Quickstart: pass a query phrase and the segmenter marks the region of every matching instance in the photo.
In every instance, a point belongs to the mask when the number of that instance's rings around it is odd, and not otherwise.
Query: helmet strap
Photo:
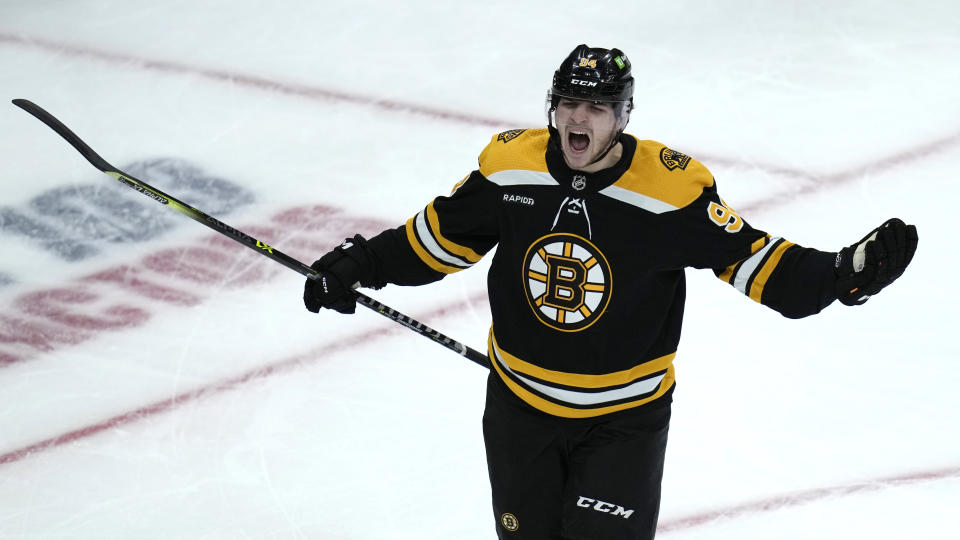
[[[616,132],[616,133],[612,138],[606,149],[597,157],[589,163],[588,162],[587,166],[592,165],[604,159],[607,154],[614,148],[619,141],[620,136],[623,132],[622,128]]]

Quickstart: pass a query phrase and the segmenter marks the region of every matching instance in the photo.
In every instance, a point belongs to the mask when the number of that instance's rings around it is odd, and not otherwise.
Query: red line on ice
[[[197,76],[220,82],[266,91],[318,100],[344,102],[389,111],[410,113],[438,120],[498,128],[516,127],[525,123],[510,120],[457,112],[419,104],[375,97],[347,91],[274,80],[258,75],[193,65],[162,59],[154,59],[46,39],[0,32],[0,42],[121,65],[156,71]],[[749,212],[787,204],[797,196],[816,192],[822,189],[847,183],[871,172],[880,172],[939,153],[960,143],[960,132],[924,142],[885,157],[837,173],[814,174],[807,171],[752,161],[743,161],[699,153],[699,160],[714,165],[760,170],[772,175],[788,177],[798,181],[800,185],[788,193],[778,193],[746,205],[737,205],[740,212]]]
[[[45,39],[16,35],[0,32],[0,41],[70,56],[81,57],[142,69],[198,76],[217,81],[255,89],[325,101],[337,101],[372,107],[389,111],[406,112],[441,120],[500,128],[515,127],[513,123],[504,120],[462,113],[411,103],[362,95],[357,93],[288,82],[282,82],[257,75],[198,66],[162,59],[153,59]]]
[[[802,181],[798,187],[787,194],[774,194],[750,204],[736,206],[739,212],[746,213],[766,210],[792,202],[795,197],[812,194],[827,188],[843,185],[861,178],[870,173],[880,173],[893,168],[915,162],[945,151],[960,144],[960,132],[951,135],[928,141],[857,167],[835,173],[816,175],[789,170],[777,171],[762,166],[758,168],[767,172],[795,178]]]
[[[722,520],[726,520],[803,505],[830,498],[838,498],[860,493],[876,491],[901,486],[954,478],[960,478],[960,466],[940,469],[917,472],[836,486],[793,492],[741,504],[702,512],[683,517],[669,519],[660,522],[657,531],[663,533],[694,528]]]
[[[252,88],[320,100],[344,102],[392,111],[411,113],[440,120],[493,127],[514,127],[521,123],[455,112],[417,104],[376,98],[355,93],[277,81],[254,75],[196,66],[165,60],[144,58],[48,40],[0,33],[0,41],[70,55],[158,71],[192,75]],[[0,455],[0,464],[15,462],[35,453],[54,448],[157,414],[168,411],[206,396],[230,390],[242,384],[269,376],[353,347],[359,342],[367,343],[399,331],[399,326],[391,325],[256,369],[227,380],[148,405],[94,424]],[[795,197],[849,182],[871,172],[877,173],[922,159],[960,144],[960,132],[929,141],[857,167],[831,174],[818,175],[797,169],[705,156],[702,160],[720,165],[763,170],[769,174],[794,178],[802,183],[788,195],[777,194],[741,207],[740,211],[758,211],[785,204]],[[663,532],[692,528],[718,520],[805,504],[830,497],[837,497],[903,485],[960,477],[960,467],[916,473],[864,482],[792,493],[664,521],[658,529]],[[445,306],[425,317],[463,311],[476,300],[470,299]]]
[[[0,455],[0,465],[19,461],[39,452],[49,450],[93,436],[105,431],[138,421],[154,415],[170,411],[205,397],[232,390],[251,381],[265,378],[319,361],[327,356],[368,344],[390,335],[408,331],[398,324],[390,323],[383,327],[349,336],[345,336],[337,341],[291,357],[275,361],[233,377],[144,406],[87,426],[46,439]],[[449,303],[417,316],[418,320],[431,319],[465,311],[479,302],[486,302],[486,292],[468,298]]]
[[[245,384],[299,368],[319,361],[330,355],[349,350],[404,331],[398,324],[390,323],[382,327],[343,338],[334,343],[327,344],[306,352],[279,360],[233,377],[138,408],[90,425],[49,438],[0,455],[0,465],[19,461],[38,453],[53,449],[159,414],[172,411],[182,406],[206,397],[234,390]],[[661,521],[657,532],[665,533],[704,526],[720,520],[737,518],[812,503],[822,499],[835,498],[884,489],[960,477],[960,466],[918,472],[848,484],[788,493],[754,501]],[[463,312],[486,300],[486,292],[447,304],[417,317],[419,319],[432,319]]]

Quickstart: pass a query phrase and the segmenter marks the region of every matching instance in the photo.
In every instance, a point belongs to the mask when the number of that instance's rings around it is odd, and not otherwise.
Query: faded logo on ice
[[[108,245],[137,243],[151,240],[185,222],[181,217],[109,180],[101,180],[93,183],[64,186],[51,189],[34,197],[23,206],[0,206],[0,234],[18,237],[67,261],[79,261],[101,254]],[[253,193],[230,181],[214,176],[183,160],[167,158],[134,162],[125,167],[131,174],[154,182],[165,190],[176,191],[180,198],[212,215],[222,215],[255,201]]]

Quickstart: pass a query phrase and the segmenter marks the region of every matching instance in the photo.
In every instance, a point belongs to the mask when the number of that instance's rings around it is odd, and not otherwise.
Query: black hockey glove
[[[315,279],[307,278],[304,289],[304,304],[309,311],[316,313],[322,308],[332,309],[341,313],[350,314],[355,313],[356,297],[353,290],[361,285],[379,288],[384,285],[373,278],[376,274],[374,259],[367,246],[367,242],[360,234],[347,239],[340,245],[310,265],[320,275]]]
[[[837,276],[837,290],[838,298],[844,305],[860,305],[901,276],[913,257],[919,241],[915,225],[908,225],[894,217],[869,233],[858,242],[841,250],[837,255],[835,262],[835,272]]]

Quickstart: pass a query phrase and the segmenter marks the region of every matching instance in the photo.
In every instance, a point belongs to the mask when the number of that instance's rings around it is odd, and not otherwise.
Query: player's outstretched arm
[[[834,267],[837,278],[837,297],[844,305],[860,305],[901,276],[911,261],[918,245],[917,231],[915,225],[908,225],[898,218],[892,218],[873,230],[856,243],[843,249],[837,254]]]

